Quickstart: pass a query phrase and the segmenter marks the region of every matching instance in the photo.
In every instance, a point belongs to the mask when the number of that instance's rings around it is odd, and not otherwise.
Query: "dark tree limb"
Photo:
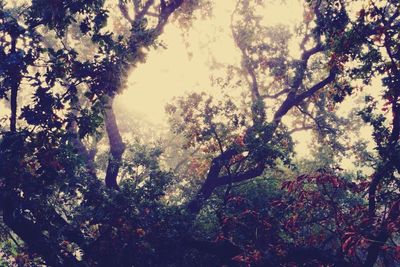
[[[376,192],[381,181],[385,177],[389,175],[393,168],[397,168],[398,171],[400,171],[400,159],[398,150],[397,145],[399,141],[400,133],[400,105],[398,102],[400,95],[399,88],[390,88],[394,92],[391,103],[392,107],[392,112],[393,116],[392,123],[393,128],[389,138],[387,146],[388,146],[387,155],[382,155],[385,156],[386,163],[378,169],[372,177],[370,185],[368,189],[369,216],[374,218],[376,207]],[[385,46],[386,52],[391,62],[390,67],[392,72],[395,77],[400,77],[400,72],[398,68],[393,54],[390,48],[390,44],[391,40],[389,36],[385,36]]]
[[[133,24],[134,20],[131,18],[127,9],[126,4],[123,0],[119,0],[118,5],[119,8],[123,17],[130,23]]]
[[[123,154],[125,150],[125,145],[120,134],[113,109],[112,107],[114,96],[110,96],[108,105],[109,107],[105,112],[105,124],[110,146],[109,156],[110,156],[106,172],[105,183],[107,187],[111,188],[118,189],[117,179]],[[170,15],[183,4],[184,0],[175,0],[166,2],[165,0],[160,0],[160,7],[159,20],[157,26],[153,29],[156,37],[161,34],[167,22]],[[154,0],[147,0],[141,11],[135,6],[135,21],[142,19],[147,13],[150,8],[154,3]],[[127,13],[126,8],[123,3],[120,2],[120,7],[123,14]],[[128,15],[128,20],[131,20]]]
[[[20,197],[10,194],[2,198],[3,218],[4,223],[29,246],[30,250],[37,253],[43,257],[43,258],[49,266],[60,267],[82,267],[87,266],[82,262],[78,261],[73,255],[61,253],[61,247],[57,244],[55,244],[53,240],[44,234],[46,229],[43,228],[43,224],[39,224],[37,221],[33,221],[25,217],[22,213],[22,209],[18,208],[22,200]],[[60,218],[65,223],[66,223],[57,213],[56,219],[59,223]]]
[[[154,0],[148,0],[144,5],[141,11],[137,10],[139,11],[135,14],[135,20],[139,19],[139,20],[143,18],[148,12],[151,6],[154,4]]]
[[[10,75],[11,83],[10,88],[11,86],[10,95],[11,93],[10,102],[11,111],[10,124],[10,131],[12,132],[16,132],[17,110],[17,99],[18,91],[22,78],[22,76],[19,67],[16,65],[11,67],[9,75]],[[18,35],[16,34],[11,34],[11,46],[10,53],[14,54],[18,53],[16,51],[16,46]]]
[[[169,1],[167,4],[165,0],[160,0],[160,19],[166,21],[171,14],[182,5],[184,1],[182,0],[175,0]]]
[[[205,200],[207,200],[211,195],[213,191],[217,185],[217,181],[219,174],[221,170],[224,166],[224,162],[229,161],[232,157],[238,153],[235,149],[229,149],[224,152],[212,160],[210,168],[206,179],[201,188],[197,193],[194,199],[189,203],[188,208],[190,212],[194,213],[198,213],[203,205]]]
[[[118,186],[117,180],[119,169],[121,165],[122,156],[125,150],[125,145],[120,134],[116,120],[116,118],[112,107],[113,101],[111,97],[109,101],[109,106],[105,112],[105,122],[106,130],[108,137],[110,149],[109,152],[109,160],[106,172],[105,183],[107,187],[116,189],[120,188]]]
[[[311,57],[312,56],[322,51],[323,51],[323,46],[318,42],[316,46],[310,49],[305,51],[302,53],[298,71],[297,70],[296,77],[293,82],[291,91],[298,91],[303,81],[307,68],[308,62]]]
[[[313,86],[304,92],[298,95],[297,96],[294,92],[290,92],[285,100],[278,109],[274,115],[274,120],[277,124],[281,121],[282,117],[286,115],[289,110],[295,106],[300,104],[301,102],[310,97],[325,86],[329,84],[335,80],[337,73],[337,68],[333,67],[330,71],[329,75],[324,79]]]
[[[241,182],[255,178],[261,175],[264,169],[264,165],[259,166],[237,174],[233,174],[221,176],[218,175],[222,167],[212,162],[212,166],[205,181],[193,200],[189,202],[188,208],[191,213],[196,214],[200,211],[205,202],[212,194],[217,187],[219,187],[235,183]],[[212,161],[214,161],[218,158],[216,158]]]
[[[289,131],[288,130],[288,134],[294,134],[292,133],[303,131],[310,130],[314,129],[314,127],[310,125],[305,125],[303,126],[294,128]]]
[[[385,222],[386,223],[383,223],[381,231],[379,232],[377,236],[373,237],[374,242],[371,242],[371,245],[368,247],[366,260],[365,261],[363,265],[363,267],[373,267],[375,264],[381,251],[383,246],[391,235],[387,228],[388,223],[397,221],[400,216],[400,200],[397,200],[392,206],[388,214],[388,216]]]
[[[266,99],[276,99],[281,96],[288,93],[289,92],[291,91],[288,89],[284,89],[272,95],[270,95],[266,94],[261,96],[261,98]]]

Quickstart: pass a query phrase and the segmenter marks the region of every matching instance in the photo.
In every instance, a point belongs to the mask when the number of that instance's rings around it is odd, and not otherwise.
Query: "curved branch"
[[[27,218],[22,214],[20,204],[21,206],[22,199],[18,196],[9,194],[8,196],[1,199],[4,203],[3,208],[3,222],[28,245],[30,250],[40,254],[49,265],[57,267],[73,266],[80,267],[80,266],[84,267],[86,264],[77,260],[74,256],[68,253],[66,254],[60,254],[54,250],[56,250],[50,238],[45,234],[46,230],[55,231],[55,228],[53,229],[47,229],[43,227],[44,224],[36,222]],[[53,225],[52,223],[62,227],[64,231],[60,233],[60,229],[56,230],[59,234],[61,233],[67,237],[65,238],[72,238],[68,241],[82,241],[84,240],[79,233],[79,229],[74,229],[77,231],[69,231],[69,226],[67,222],[53,210],[48,210],[52,213],[49,219],[53,219],[56,221],[48,222],[48,225]]]
[[[373,175],[368,191],[369,213],[370,217],[374,217],[376,208],[376,192],[381,181],[395,166],[400,172],[399,154],[398,156],[397,146],[400,135],[400,105],[398,101],[400,93],[397,87],[397,90],[393,90],[393,98],[391,102],[393,115],[392,124],[393,128],[387,145],[389,149],[388,154],[386,160],[388,161]],[[390,67],[395,76],[400,76],[400,72],[398,68],[389,44],[390,40],[389,36],[386,36],[384,45],[388,56],[391,62]],[[389,73],[389,77],[391,76]]]
[[[307,67],[309,59],[314,55],[322,51],[323,51],[323,47],[321,43],[318,42],[316,46],[310,49],[303,52],[301,56],[300,65],[298,70],[296,74],[296,78],[294,79],[292,87],[292,91],[298,91],[303,81]]]
[[[287,93],[291,91],[288,89],[284,89],[279,92],[275,94],[271,95],[262,95],[261,98],[266,99],[276,99],[282,95],[286,94]]]
[[[119,0],[118,6],[120,10],[122,15],[129,23],[133,24],[134,21],[130,16],[127,9],[126,5],[123,0]]]
[[[10,70],[10,74],[9,74],[11,79],[10,92],[11,96],[10,101],[11,112],[10,123],[10,131],[12,132],[16,132],[17,112],[17,97],[20,84],[22,79],[22,75],[18,66],[19,65],[13,65]],[[11,44],[11,48],[10,53],[12,54],[16,54],[16,46],[18,35],[12,34]]]
[[[110,98],[109,102],[109,106],[105,113],[105,121],[106,131],[108,136],[110,149],[109,152],[109,160],[106,173],[105,182],[107,187],[111,188],[118,189],[117,177],[119,170],[121,164],[122,156],[125,150],[125,145],[120,134],[116,120],[116,118],[112,107],[113,99],[114,98]]]
[[[206,179],[201,188],[197,193],[194,199],[190,201],[188,205],[188,209],[190,212],[195,214],[199,212],[203,205],[205,200],[207,200],[212,194],[214,190],[218,185],[217,184],[218,177],[221,170],[224,166],[224,163],[228,161],[235,155],[239,152],[235,149],[229,149],[214,158],[211,162],[211,165]]]
[[[170,1],[169,1],[168,5],[164,0],[160,0],[160,13],[159,13],[157,26],[153,29],[157,36],[158,35],[162,33],[170,15],[183,4],[184,0],[176,0]]]
[[[294,134],[292,133],[303,131],[310,130],[314,129],[314,127],[310,125],[304,125],[306,126],[298,127],[294,128],[289,131],[288,130],[288,134]]]
[[[374,242],[373,241],[369,247],[368,247],[366,260],[363,265],[363,267],[372,267],[374,266],[376,262],[380,252],[383,246],[390,236],[390,234],[387,229],[387,225],[391,222],[395,222],[400,216],[400,200],[399,200],[394,203],[389,212],[387,220],[386,220],[384,224],[383,222],[382,229],[378,235],[373,238]]]
[[[206,180],[199,191],[196,195],[194,199],[189,203],[188,208],[191,213],[196,214],[200,211],[205,201],[211,196],[213,192],[216,188],[233,183],[237,183],[255,178],[259,176],[263,173],[265,166],[261,164],[254,168],[241,173],[219,176],[219,173],[223,166],[221,163],[221,159],[216,157],[213,161],[212,166]]]
[[[293,107],[299,104],[306,99],[310,97],[325,86],[334,81],[338,72],[337,68],[333,67],[330,71],[329,75],[324,79],[313,86],[306,91],[296,96],[294,91],[290,92],[285,100],[279,108],[274,115],[274,122],[278,123],[279,122],[280,122],[283,116]]]

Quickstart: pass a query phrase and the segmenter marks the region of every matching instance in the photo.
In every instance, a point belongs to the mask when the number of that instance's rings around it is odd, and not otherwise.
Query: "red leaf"
[[[354,236],[352,235],[348,237],[342,245],[342,249],[345,253],[347,250],[348,254],[352,254],[353,251],[350,248],[350,247],[353,242],[353,238]]]
[[[397,261],[400,261],[400,246],[396,246],[395,249],[395,257]]]
[[[242,255],[238,255],[232,258],[233,261],[241,262],[244,262],[245,261],[245,257]]]

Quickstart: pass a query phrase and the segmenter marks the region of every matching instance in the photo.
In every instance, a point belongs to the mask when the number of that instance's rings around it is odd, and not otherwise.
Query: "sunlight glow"
[[[189,40],[185,43],[182,37],[182,30],[173,24],[167,26],[161,38],[168,48],[149,51],[145,64],[141,64],[132,70],[127,87],[116,99],[115,103],[120,106],[120,110],[125,110],[141,115],[141,118],[161,127],[167,127],[165,110],[165,106],[173,97],[182,95],[186,92],[194,91],[199,92],[203,91],[214,94],[222,89],[213,87],[210,78],[217,73],[211,68],[213,60],[226,64],[232,64],[240,67],[240,53],[235,45],[230,31],[231,15],[235,6],[235,1],[216,1],[212,18],[204,20],[195,21],[193,26],[189,31]],[[287,26],[293,31],[295,26],[302,22],[305,15],[304,10],[304,2],[297,1],[266,1],[264,8],[258,11],[266,26],[270,26],[282,24]],[[309,147],[314,141],[310,130],[293,133],[293,138],[296,143],[295,151],[300,158],[307,158],[310,152]],[[296,58],[300,56],[299,44],[300,40],[293,39],[290,43],[290,55]],[[350,112],[354,104],[354,99],[344,105],[346,112]],[[370,131],[366,130],[361,136],[366,139],[370,138]],[[284,117],[284,123],[289,124],[291,119]],[[350,161],[344,164],[349,168],[353,167]],[[224,69],[219,71],[223,73]]]
[[[185,45],[180,29],[175,25],[168,25],[163,34],[162,39],[168,49],[159,49],[150,51],[145,64],[139,65],[133,69],[128,82],[128,86],[125,90],[116,100],[116,105],[122,105],[124,109],[130,110],[143,115],[143,118],[157,124],[165,122],[164,106],[175,96],[181,95],[187,91],[203,91],[212,92],[220,89],[212,87],[209,77],[213,74],[210,70],[211,52],[216,61],[240,66],[240,55],[238,50],[235,46],[229,29],[231,14],[234,8],[235,1],[215,1],[213,17],[206,20],[196,21],[189,33],[190,45]],[[264,18],[263,22],[267,25],[285,24],[292,27],[301,21],[303,14],[303,8],[301,1],[279,2],[272,1],[265,4],[265,8],[259,10],[260,16]],[[294,54],[298,54],[297,43],[293,43]]]

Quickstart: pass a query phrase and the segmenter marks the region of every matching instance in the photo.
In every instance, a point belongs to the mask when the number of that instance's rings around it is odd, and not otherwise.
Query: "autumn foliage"
[[[146,61],[146,55],[156,48],[169,48],[160,40],[168,22],[175,25],[187,37],[194,22],[211,19],[214,1],[174,0],[105,1],[101,0],[0,1],[0,104],[5,104],[7,115],[0,119],[0,266],[52,266],[56,267],[127,266],[202,266],[361,267],[400,266],[400,3],[396,0],[380,1],[309,0],[302,2],[303,20],[292,30],[288,25],[266,25],[263,15],[270,1],[233,0],[228,33],[241,62],[219,62],[210,51],[210,80],[219,93],[191,92],[174,98],[165,108],[170,130],[155,138],[156,127],[138,123],[125,111],[119,111],[113,100],[127,87],[128,77]],[[313,141],[300,152],[295,135],[300,132]]]

